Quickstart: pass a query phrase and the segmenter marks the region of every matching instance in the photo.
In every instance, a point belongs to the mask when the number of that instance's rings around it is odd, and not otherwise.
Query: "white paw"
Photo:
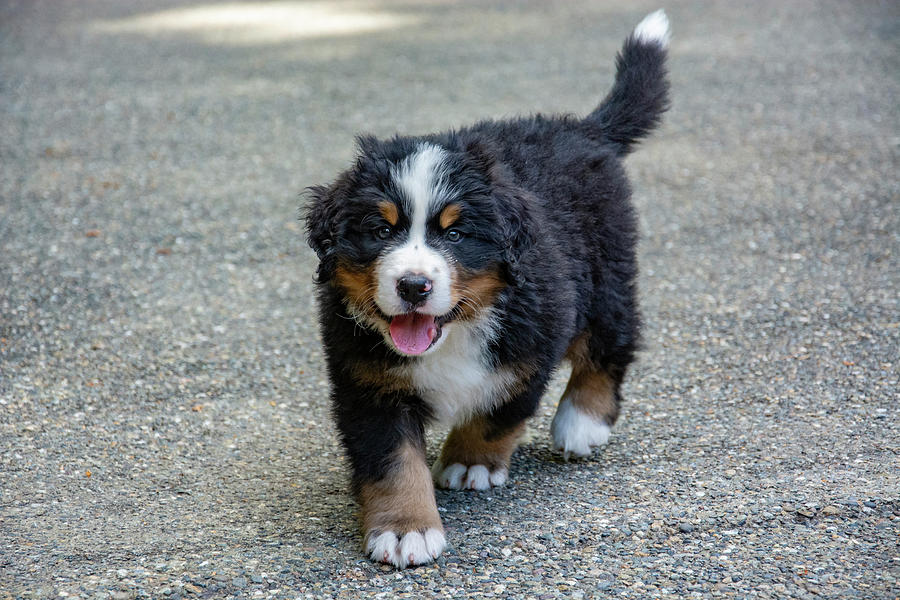
[[[443,532],[434,528],[427,528],[424,532],[416,531],[405,532],[400,538],[392,531],[386,531],[376,535],[369,535],[366,546],[366,552],[370,559],[402,568],[409,566],[425,564],[434,561],[443,551],[446,546],[446,541]]]
[[[564,398],[560,403],[551,425],[551,431],[554,449],[561,450],[568,461],[570,454],[582,457],[590,456],[593,447],[605,445],[608,441],[611,429],[609,425],[578,409],[568,398]]]
[[[458,463],[454,463],[444,468],[439,460],[434,466],[432,471],[435,484],[446,489],[461,489],[484,490],[505,484],[508,478],[508,471],[505,467],[490,472],[485,465],[474,465],[468,466]]]

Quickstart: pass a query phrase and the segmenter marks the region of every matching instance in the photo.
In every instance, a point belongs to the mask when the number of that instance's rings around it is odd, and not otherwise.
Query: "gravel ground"
[[[215,4],[23,0],[0,3],[0,598],[464,598],[894,598],[900,595],[900,426],[897,419],[900,360],[900,163],[900,6],[895,2],[680,2],[667,8],[674,30],[671,58],[674,104],[663,128],[628,161],[643,225],[641,288],[647,323],[646,347],[627,387],[629,401],[608,447],[590,460],[566,463],[551,451],[547,428],[565,373],[557,379],[514,462],[509,486],[486,493],[437,492],[451,547],[436,564],[399,573],[363,559],[344,464],[327,409],[327,388],[311,302],[313,260],[296,219],[299,190],[332,177],[351,155],[354,133],[421,133],[486,117],[537,111],[588,111],[612,82],[612,57],[629,29],[658,4],[610,2],[367,2]]]

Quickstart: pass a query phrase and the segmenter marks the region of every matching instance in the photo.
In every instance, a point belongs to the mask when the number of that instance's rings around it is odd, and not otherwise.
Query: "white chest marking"
[[[486,361],[486,345],[495,334],[491,326],[493,316],[488,312],[484,317],[473,323],[451,323],[445,326],[443,334],[448,336],[444,343],[432,353],[423,356],[402,369],[424,401],[430,405],[438,421],[447,424],[461,423],[474,413],[489,410],[507,398],[510,390],[517,378],[511,370],[504,368],[494,370]]]

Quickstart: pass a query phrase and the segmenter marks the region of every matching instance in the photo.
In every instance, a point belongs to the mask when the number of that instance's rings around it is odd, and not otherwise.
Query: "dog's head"
[[[380,331],[391,347],[407,357],[435,350],[458,321],[473,320],[490,308],[506,286],[522,282],[518,264],[531,239],[526,224],[528,199],[508,185],[489,154],[483,147],[452,149],[430,142],[400,139],[384,142],[362,137],[356,165],[339,176],[331,186],[309,188],[312,196],[306,216],[309,243],[320,259],[317,280],[340,291],[351,315],[362,324]]]

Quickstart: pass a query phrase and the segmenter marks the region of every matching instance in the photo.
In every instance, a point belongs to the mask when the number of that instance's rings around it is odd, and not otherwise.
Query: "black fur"
[[[490,343],[488,360],[492,366],[527,365],[528,376],[515,396],[493,409],[488,416],[493,435],[502,433],[533,414],[550,376],[577,335],[588,333],[590,360],[620,384],[637,348],[640,326],[635,284],[637,223],[621,158],[658,123],[668,104],[664,47],[629,38],[618,57],[615,86],[600,106],[585,118],[570,116],[536,116],[500,122],[486,121],[455,131],[421,137],[398,137],[385,141],[360,137],[357,163],[330,186],[312,188],[306,219],[309,242],[320,259],[317,277],[321,327],[332,388],[333,412],[352,467],[354,486],[382,478],[389,467],[390,455],[405,439],[421,447],[424,429],[434,411],[415,389],[386,391],[360,384],[355,368],[363,364],[384,371],[419,359],[400,355],[390,348],[381,334],[354,321],[333,275],[339,262],[363,266],[377,259],[393,242],[372,237],[372,224],[378,221],[377,202],[397,196],[390,170],[425,141],[447,151],[446,176],[453,183],[457,201],[463,205],[459,227],[466,237],[453,245],[430,228],[428,242],[454,257],[462,268],[477,272],[498,269],[507,284],[493,305],[499,335]]]
[[[632,34],[626,41],[621,52],[616,57],[617,73],[615,86],[599,107],[588,116],[587,120],[596,123],[608,141],[615,144],[620,155],[630,151],[635,143],[659,124],[661,116],[669,107],[669,85],[666,77],[664,53],[660,53],[656,45],[639,43]]]

